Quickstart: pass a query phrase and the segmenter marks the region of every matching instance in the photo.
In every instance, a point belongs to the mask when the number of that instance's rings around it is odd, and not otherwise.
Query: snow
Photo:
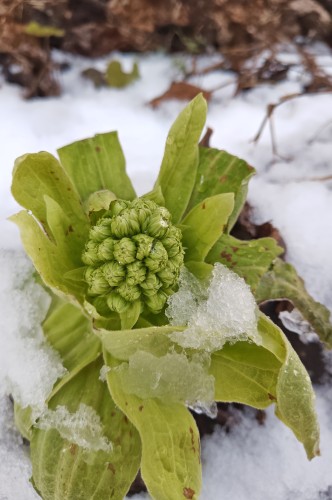
[[[61,365],[47,345],[43,345],[37,357],[36,348],[41,346],[39,325],[47,308],[47,296],[31,281],[32,269],[23,253],[17,228],[5,219],[19,209],[10,193],[11,173],[14,159],[24,153],[45,150],[55,154],[56,148],[96,133],[117,130],[127,159],[128,171],[140,195],[152,187],[161,161],[166,135],[172,122],[183,106],[182,102],[170,101],[153,110],[146,103],[166,90],[172,80],[181,78],[179,60],[159,54],[136,57],[139,61],[141,80],[124,90],[94,89],[91,83],[80,78],[80,71],[90,66],[105,68],[107,58],[93,63],[89,60],[55,54],[56,59],[69,59],[72,68],[58,76],[63,88],[62,97],[27,101],[21,100],[21,89],[2,83],[0,98],[1,165],[0,170],[0,246],[1,250],[0,311],[1,324],[0,383],[0,500],[31,500],[39,498],[28,481],[31,471],[27,450],[13,425],[12,406],[7,396],[10,391],[24,403],[33,400],[36,408],[61,369]],[[267,128],[256,146],[252,141],[262,121],[267,105],[284,95],[299,91],[301,83],[306,77],[299,66],[295,66],[286,81],[275,85],[264,85],[233,98],[234,76],[227,72],[218,72],[190,79],[193,83],[209,89],[231,82],[228,86],[216,91],[209,105],[208,125],[214,129],[211,145],[242,157],[257,168],[257,176],[250,182],[249,201],[254,206],[256,222],[270,221],[279,228],[287,245],[287,259],[296,266],[314,297],[324,303],[332,310],[332,239],[331,226],[332,204],[331,181],[316,180],[332,174],[331,155],[332,123],[330,95],[309,96],[290,101],[277,109],[274,118],[279,158],[273,157]],[[241,423],[228,434],[219,429],[211,436],[204,438],[202,445],[204,482],[202,499],[249,500],[318,500],[331,497],[332,429],[330,416],[332,409],[331,389],[320,387],[317,391],[317,402],[322,430],[322,456],[308,463],[302,448],[290,432],[268,411],[265,426],[259,426],[249,412],[242,417]],[[324,46],[313,47],[322,65],[331,71],[332,55]],[[130,68],[135,56],[120,56],[126,69]],[[211,58],[200,58],[199,65],[209,65]],[[294,60],[294,55],[289,52],[283,56],[286,61]],[[52,371],[46,370],[51,360]],[[330,488],[330,496],[322,494]],[[35,383],[39,390],[32,392]],[[148,496],[138,495],[137,500]]]
[[[65,371],[58,354],[45,342],[40,324],[45,316],[50,304],[50,298],[40,285],[36,284],[32,277],[32,267],[26,256],[19,250],[11,252],[0,249],[0,266],[1,270],[0,291],[0,301],[1,305],[0,326],[1,351],[0,358],[0,390],[13,395],[14,399],[23,407],[29,406],[33,407],[36,418],[43,409],[45,400],[51,391],[55,382]]]
[[[76,444],[86,450],[98,451],[101,450],[107,452],[112,450],[112,445],[103,434],[103,427],[99,416],[93,408],[81,403],[75,413],[70,413],[67,408],[63,406],[59,406],[54,410],[47,409],[43,413],[38,421],[37,427],[43,430],[56,429],[63,438]]]
[[[185,354],[181,354],[174,352],[170,352],[163,356],[158,357],[148,352],[138,351],[129,358],[129,366],[121,370],[121,377],[128,392],[134,394],[143,399],[150,398],[159,398],[163,401],[182,402],[192,406],[196,404],[203,405],[210,408],[214,401],[214,377],[208,374],[208,370],[210,363],[210,357],[202,354],[195,354],[190,361]]]
[[[239,276],[222,264],[216,263],[213,268],[212,275],[207,291],[207,296],[206,300],[200,300],[200,296],[195,296],[195,292],[190,290],[194,278],[190,276],[188,282],[182,280],[178,291],[169,298],[169,306],[166,312],[172,325],[183,325],[182,321],[186,310],[191,313],[187,322],[188,328],[182,332],[174,332],[171,336],[172,340],[185,348],[202,349],[208,352],[216,351],[222,348],[226,342],[232,343],[242,340],[250,340],[261,344],[257,328],[257,306],[249,286]],[[196,311],[191,305],[197,301]]]

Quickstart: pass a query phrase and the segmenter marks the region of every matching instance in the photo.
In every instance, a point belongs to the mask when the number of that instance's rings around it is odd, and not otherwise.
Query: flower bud
[[[134,262],[136,258],[136,247],[135,242],[128,238],[122,238],[122,239],[114,243],[114,257],[116,261],[123,265],[128,264]]]
[[[114,246],[114,241],[111,237],[107,238],[99,244],[98,251],[98,256],[101,261],[110,260],[112,260],[114,255],[114,250],[113,252]]]
[[[115,287],[117,286],[124,280],[126,273],[125,267],[119,264],[118,262],[114,261],[110,261],[102,266],[103,275],[111,287]]]
[[[131,202],[122,200],[115,200],[111,202],[109,208],[91,229],[82,259],[87,266],[85,277],[87,284],[87,294],[94,298],[91,301],[98,313],[107,316],[112,311],[122,314],[130,307],[136,308],[139,303],[142,312],[145,308],[154,313],[160,312],[165,304],[167,295],[171,293],[178,282],[180,269],[183,264],[183,251],[181,243],[181,231],[171,224],[171,217],[167,209],[159,206],[154,201],[138,198]]]
[[[98,254],[98,250],[99,246],[97,242],[92,240],[89,240],[85,247],[85,250],[82,256],[82,260],[86,265],[91,266],[97,265],[101,262]]]
[[[101,295],[105,293],[109,290],[109,284],[105,278],[103,272],[101,268],[97,268],[92,271],[84,273],[89,286],[88,293],[91,295]]]
[[[111,310],[116,312],[120,314],[126,311],[129,307],[130,303],[125,300],[121,295],[115,292],[111,292],[107,297],[107,304],[110,309]]]
[[[165,268],[168,260],[168,255],[166,250],[163,245],[160,241],[156,240],[153,245],[149,255],[145,260],[145,263],[149,270],[156,273],[156,272],[160,271]]]

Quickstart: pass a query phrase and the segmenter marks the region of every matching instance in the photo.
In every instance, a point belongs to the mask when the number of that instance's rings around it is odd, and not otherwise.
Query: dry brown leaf
[[[170,88],[165,92],[159,96],[153,99],[149,103],[152,107],[156,107],[165,101],[172,99],[182,100],[187,101],[191,100],[200,93],[202,93],[206,100],[209,101],[212,95],[212,91],[208,91],[204,90],[199,87],[190,84],[185,82],[172,82]]]

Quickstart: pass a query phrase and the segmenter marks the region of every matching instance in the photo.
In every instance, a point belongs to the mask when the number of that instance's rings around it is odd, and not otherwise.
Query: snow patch
[[[0,249],[0,267],[2,275],[0,282],[0,303],[3,311],[0,315],[0,339],[1,343],[0,358],[0,385],[5,393],[12,394],[15,400],[23,407],[32,406],[36,417],[43,410],[45,402],[56,380],[65,373],[66,369],[62,366],[60,357],[46,342],[43,336],[41,324],[46,314],[50,304],[50,297],[40,285],[36,283],[32,275],[33,269],[27,258],[20,252],[11,252]]]
[[[93,408],[81,403],[75,413],[70,413],[65,406],[59,406],[54,410],[47,409],[42,415],[36,426],[43,430],[56,429],[63,438],[87,450],[94,451],[102,450],[109,453],[112,449],[112,445],[109,441],[103,434],[103,427],[99,416]]]
[[[172,325],[182,325],[181,321],[185,320],[188,327],[184,332],[175,332],[169,337],[184,348],[201,349],[208,352],[212,352],[221,349],[226,342],[233,343],[242,340],[250,340],[260,344],[260,337],[257,330],[257,308],[255,300],[249,287],[242,278],[218,262],[213,269],[211,281],[207,290],[207,298],[202,300],[202,295],[199,289],[192,286],[193,278],[190,276],[188,281],[183,278],[178,292],[172,295],[169,300],[169,307],[166,311]],[[196,293],[197,289],[200,294]]]
[[[210,357],[203,354],[196,354],[189,360],[185,354],[173,352],[161,357],[157,357],[150,353],[142,351],[139,351],[130,357],[128,365],[121,365],[122,379],[127,391],[134,394],[143,399],[150,398],[159,398],[163,401],[178,402],[182,402],[195,407],[195,405],[203,407],[210,408],[214,402],[214,377],[208,374],[208,370],[210,363]]]

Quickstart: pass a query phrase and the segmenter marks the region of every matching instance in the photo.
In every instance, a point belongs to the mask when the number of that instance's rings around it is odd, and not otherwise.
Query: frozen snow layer
[[[236,274],[220,263],[216,263],[213,268],[211,280],[207,290],[207,298],[202,300],[200,296],[195,295],[192,285],[194,279],[188,272],[184,276],[190,276],[187,283],[182,276],[179,290],[169,298],[169,306],[166,312],[172,325],[181,325],[187,311],[191,315],[187,319],[188,328],[182,332],[176,332],[171,335],[172,340],[186,348],[202,349],[211,352],[221,349],[226,342],[233,343],[242,340],[251,340],[260,344],[260,340],[257,328],[257,306],[249,286]],[[192,306],[197,302],[196,309]]]
[[[65,371],[58,354],[45,342],[40,324],[43,320],[50,304],[50,297],[41,286],[36,283],[32,276],[33,269],[27,258],[21,251],[5,251],[0,249],[0,267],[1,271],[0,290],[0,302],[1,306],[0,323],[0,340],[1,344],[0,357],[0,393],[11,393],[17,402],[23,407],[32,406],[36,412],[41,411],[45,400],[52,389],[54,383]]]
[[[81,403],[75,413],[70,413],[65,406],[59,406],[54,410],[47,409],[41,416],[37,423],[38,428],[45,430],[52,429],[56,429],[64,439],[68,440],[87,450],[97,451],[102,450],[107,452],[112,450],[112,445],[103,434],[103,427],[99,416],[93,408]]]

